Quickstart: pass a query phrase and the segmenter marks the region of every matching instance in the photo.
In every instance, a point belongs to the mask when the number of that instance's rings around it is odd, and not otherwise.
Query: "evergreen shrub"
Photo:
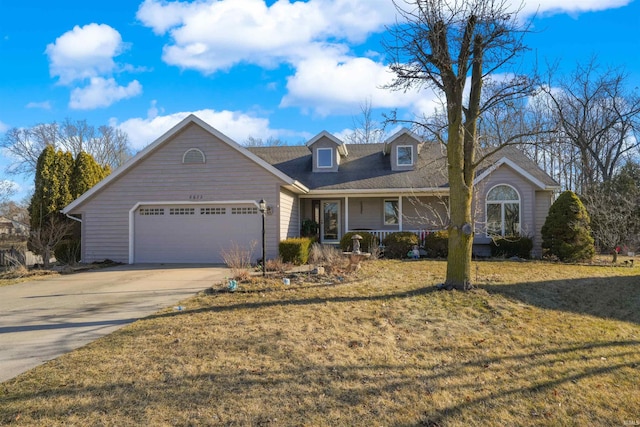
[[[386,236],[383,241],[384,247],[384,254],[386,258],[396,258],[400,259],[405,257],[409,251],[413,249],[413,246],[418,245],[418,236],[412,232],[395,232]]]
[[[591,233],[589,216],[583,204],[577,195],[571,191],[564,191],[549,209],[548,215],[541,231],[542,235],[542,241],[543,255],[547,256],[556,257],[563,262],[574,262],[591,260],[595,254],[594,240]]]
[[[351,252],[353,249],[353,236],[357,234],[363,238],[360,242],[360,248],[362,252],[371,252],[373,248],[377,248],[379,244],[378,238],[374,234],[363,231],[352,231],[344,234],[340,242],[340,247],[342,251]]]
[[[427,253],[427,256],[433,258],[447,258],[448,254],[448,230],[441,230],[439,231],[433,232],[426,235],[424,241],[424,248]]]
[[[491,257],[503,257],[507,258],[516,257],[527,259],[531,257],[531,252],[533,248],[533,242],[532,238],[525,236],[504,236],[506,237],[493,238],[490,244],[491,252]]]
[[[291,238],[284,240],[279,243],[279,255],[283,263],[292,263],[296,265],[302,265],[307,263],[309,258],[310,249],[314,239],[306,237],[301,237],[297,238]]]

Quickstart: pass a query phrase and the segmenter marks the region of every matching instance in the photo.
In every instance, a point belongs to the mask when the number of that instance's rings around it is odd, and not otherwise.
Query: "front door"
[[[323,201],[322,204],[321,233],[321,243],[335,243],[339,242],[340,236],[340,201]]]

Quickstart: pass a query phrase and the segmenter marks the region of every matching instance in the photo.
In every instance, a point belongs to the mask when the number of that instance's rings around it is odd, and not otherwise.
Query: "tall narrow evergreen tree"
[[[590,219],[586,209],[578,196],[571,191],[564,191],[550,208],[549,212],[541,231],[542,235],[542,247],[546,254],[556,256],[560,261],[567,262],[585,261],[592,259],[595,254],[594,240],[591,234]]]
[[[75,247],[79,244],[73,236],[73,228],[77,223],[66,218],[60,212],[63,208],[106,176],[110,170],[109,166],[105,167],[98,164],[91,155],[82,152],[74,159],[70,152],[57,151],[50,145],[43,150],[38,159],[35,178],[35,187],[29,210],[31,217],[31,235],[29,241],[29,248],[36,253],[41,255],[46,268],[52,253],[57,250],[61,243],[65,243],[67,247]]]
[[[59,149],[56,153],[55,172],[58,178],[59,194],[56,204],[56,210],[59,211],[71,202],[74,198],[70,191],[71,180],[74,167],[74,160],[72,154],[69,152],[64,152]]]
[[[110,170],[108,167],[103,167],[98,164],[91,155],[85,152],[80,152],[76,157],[70,184],[70,190],[72,198],[75,199],[91,188],[109,174]]]
[[[42,152],[38,158],[35,175],[34,190],[29,209],[30,217],[30,224],[32,229],[37,229],[43,224],[49,215],[56,210],[59,187],[59,180],[56,174],[56,153],[54,148],[49,145]]]

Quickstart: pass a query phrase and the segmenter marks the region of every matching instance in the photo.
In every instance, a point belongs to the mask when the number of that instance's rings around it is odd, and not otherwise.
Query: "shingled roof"
[[[311,190],[363,190],[408,189],[437,191],[438,189],[447,190],[448,186],[446,162],[446,154],[441,145],[434,143],[424,143],[416,160],[415,169],[407,171],[391,171],[390,156],[383,154],[384,143],[376,144],[347,144],[348,157],[342,158],[338,172],[317,173],[312,171],[312,155],[307,146],[248,147],[247,149],[288,176],[301,182]],[[505,157],[543,184],[549,187],[555,187],[559,185],[543,171],[521,151],[514,147],[506,147],[486,161],[486,166],[479,168],[478,175],[501,159]]]

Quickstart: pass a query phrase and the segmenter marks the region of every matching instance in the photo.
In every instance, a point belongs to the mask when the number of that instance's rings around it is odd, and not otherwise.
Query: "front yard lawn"
[[[434,286],[444,278],[445,261],[366,261],[354,275],[317,280],[293,279],[289,286],[259,278],[231,293],[214,283],[213,291],[182,302],[183,311],[168,309],[141,320],[117,332],[0,385],[0,425],[66,425],[383,426],[560,426],[631,425],[640,421],[640,267],[571,266],[538,262],[474,262],[474,278],[478,288],[468,292],[436,291]]]

